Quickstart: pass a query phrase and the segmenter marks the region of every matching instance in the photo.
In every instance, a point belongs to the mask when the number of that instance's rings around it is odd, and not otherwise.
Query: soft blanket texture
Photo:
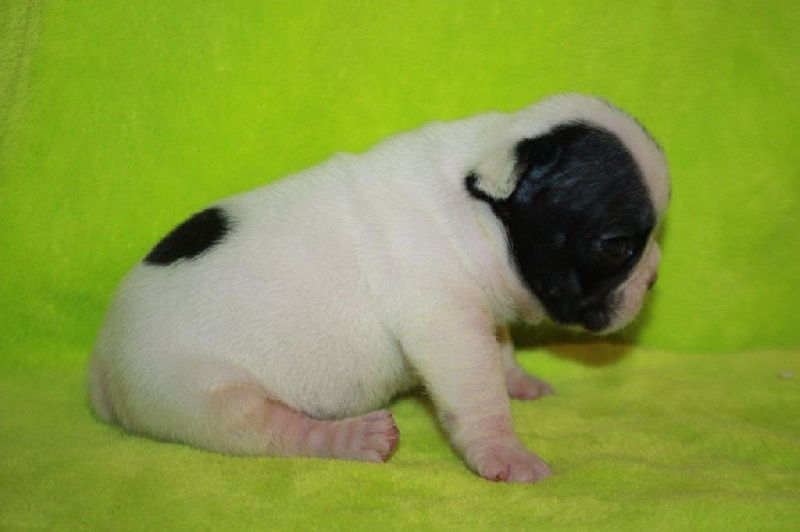
[[[0,7],[0,529],[392,528],[565,529],[797,529],[800,521],[800,322],[800,152],[795,145],[800,131],[800,4],[789,2],[502,2],[167,2],[5,2]],[[134,437],[96,422],[85,404],[83,367],[112,291],[124,272],[176,223],[215,199],[262,184],[322,160],[337,151],[359,152],[388,135],[434,120],[460,118],[491,109],[515,110],[551,93],[576,91],[604,95],[642,120],[666,148],[673,174],[673,201],[661,239],[665,256],[658,287],[638,327],[607,340],[520,329],[522,365],[553,383],[558,393],[539,402],[512,405],[520,439],[549,462],[556,475],[534,486],[495,485],[474,477],[450,450],[422,398],[401,398],[392,405],[402,442],[388,464],[372,465],[305,459],[233,458]]]
[[[138,438],[93,422],[87,413],[79,371],[41,374],[0,380],[0,414],[4,428],[1,463],[3,479],[0,520],[4,528],[62,527],[66,529],[288,529],[405,529],[417,525],[454,529],[540,529],[689,530],[694,529],[791,530],[797,527],[800,419],[797,415],[797,380],[780,377],[795,361],[796,353],[766,350],[735,355],[689,355],[653,350],[633,350],[612,366],[592,367],[556,357],[522,355],[523,364],[557,384],[559,394],[533,404],[516,403],[513,409],[520,440],[547,458],[556,475],[537,485],[499,485],[480,480],[468,471],[438,433],[426,405],[414,398],[401,399],[392,406],[402,439],[390,462],[380,465],[307,459],[234,458]],[[612,357],[619,355],[616,347],[559,348],[565,358],[585,355],[587,350]]]

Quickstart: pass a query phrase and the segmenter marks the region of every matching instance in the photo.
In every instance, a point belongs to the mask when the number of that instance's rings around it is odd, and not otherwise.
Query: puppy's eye
[[[625,236],[613,236],[600,239],[598,243],[601,252],[608,261],[614,264],[621,264],[633,255],[635,248],[635,242],[631,237]]]

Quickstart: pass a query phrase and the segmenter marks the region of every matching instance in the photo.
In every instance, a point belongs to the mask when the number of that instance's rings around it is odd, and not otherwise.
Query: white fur
[[[92,401],[99,416],[139,433],[225,451],[226,437],[209,414],[209,396],[231,384],[253,386],[268,398],[317,419],[341,419],[382,408],[394,395],[422,382],[430,393],[455,447],[477,473],[492,479],[495,461],[501,463],[496,479],[527,480],[547,475],[536,457],[521,448],[512,432],[504,374],[520,370],[499,344],[496,331],[520,316],[533,323],[544,317],[542,307],[523,284],[511,261],[503,228],[488,206],[465,193],[464,177],[475,169],[487,179],[478,185],[492,196],[505,197],[514,189],[512,150],[517,140],[544,132],[561,123],[581,118],[611,130],[627,145],[642,169],[659,217],[663,213],[669,192],[663,154],[631,118],[602,101],[576,94],[551,98],[515,114],[492,113],[452,123],[433,123],[419,130],[395,136],[362,155],[338,155],[327,162],[276,183],[218,202],[232,220],[232,230],[222,243],[200,257],[166,266],[136,265],[119,287],[99,336],[90,368]],[[612,327],[619,327],[635,316],[658,261],[655,243],[622,289],[624,300]]]

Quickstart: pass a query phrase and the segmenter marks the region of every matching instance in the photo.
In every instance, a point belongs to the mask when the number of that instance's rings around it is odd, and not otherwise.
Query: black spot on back
[[[151,265],[169,265],[180,259],[193,259],[208,251],[223,240],[230,228],[230,224],[222,208],[213,207],[195,214],[174,229],[155,246],[145,258],[144,262]]]

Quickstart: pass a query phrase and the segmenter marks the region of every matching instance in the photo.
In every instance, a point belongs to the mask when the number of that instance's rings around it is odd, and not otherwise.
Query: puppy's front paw
[[[515,367],[507,371],[506,376],[506,380],[508,395],[512,398],[520,400],[533,400],[545,396],[553,394],[554,390],[551,385],[544,381],[528,374],[519,367]]]
[[[510,444],[488,447],[483,449],[474,455],[470,461],[470,465],[477,474],[490,481],[501,482],[532,483],[552,475],[550,468],[541,458],[523,448],[520,444]]]

